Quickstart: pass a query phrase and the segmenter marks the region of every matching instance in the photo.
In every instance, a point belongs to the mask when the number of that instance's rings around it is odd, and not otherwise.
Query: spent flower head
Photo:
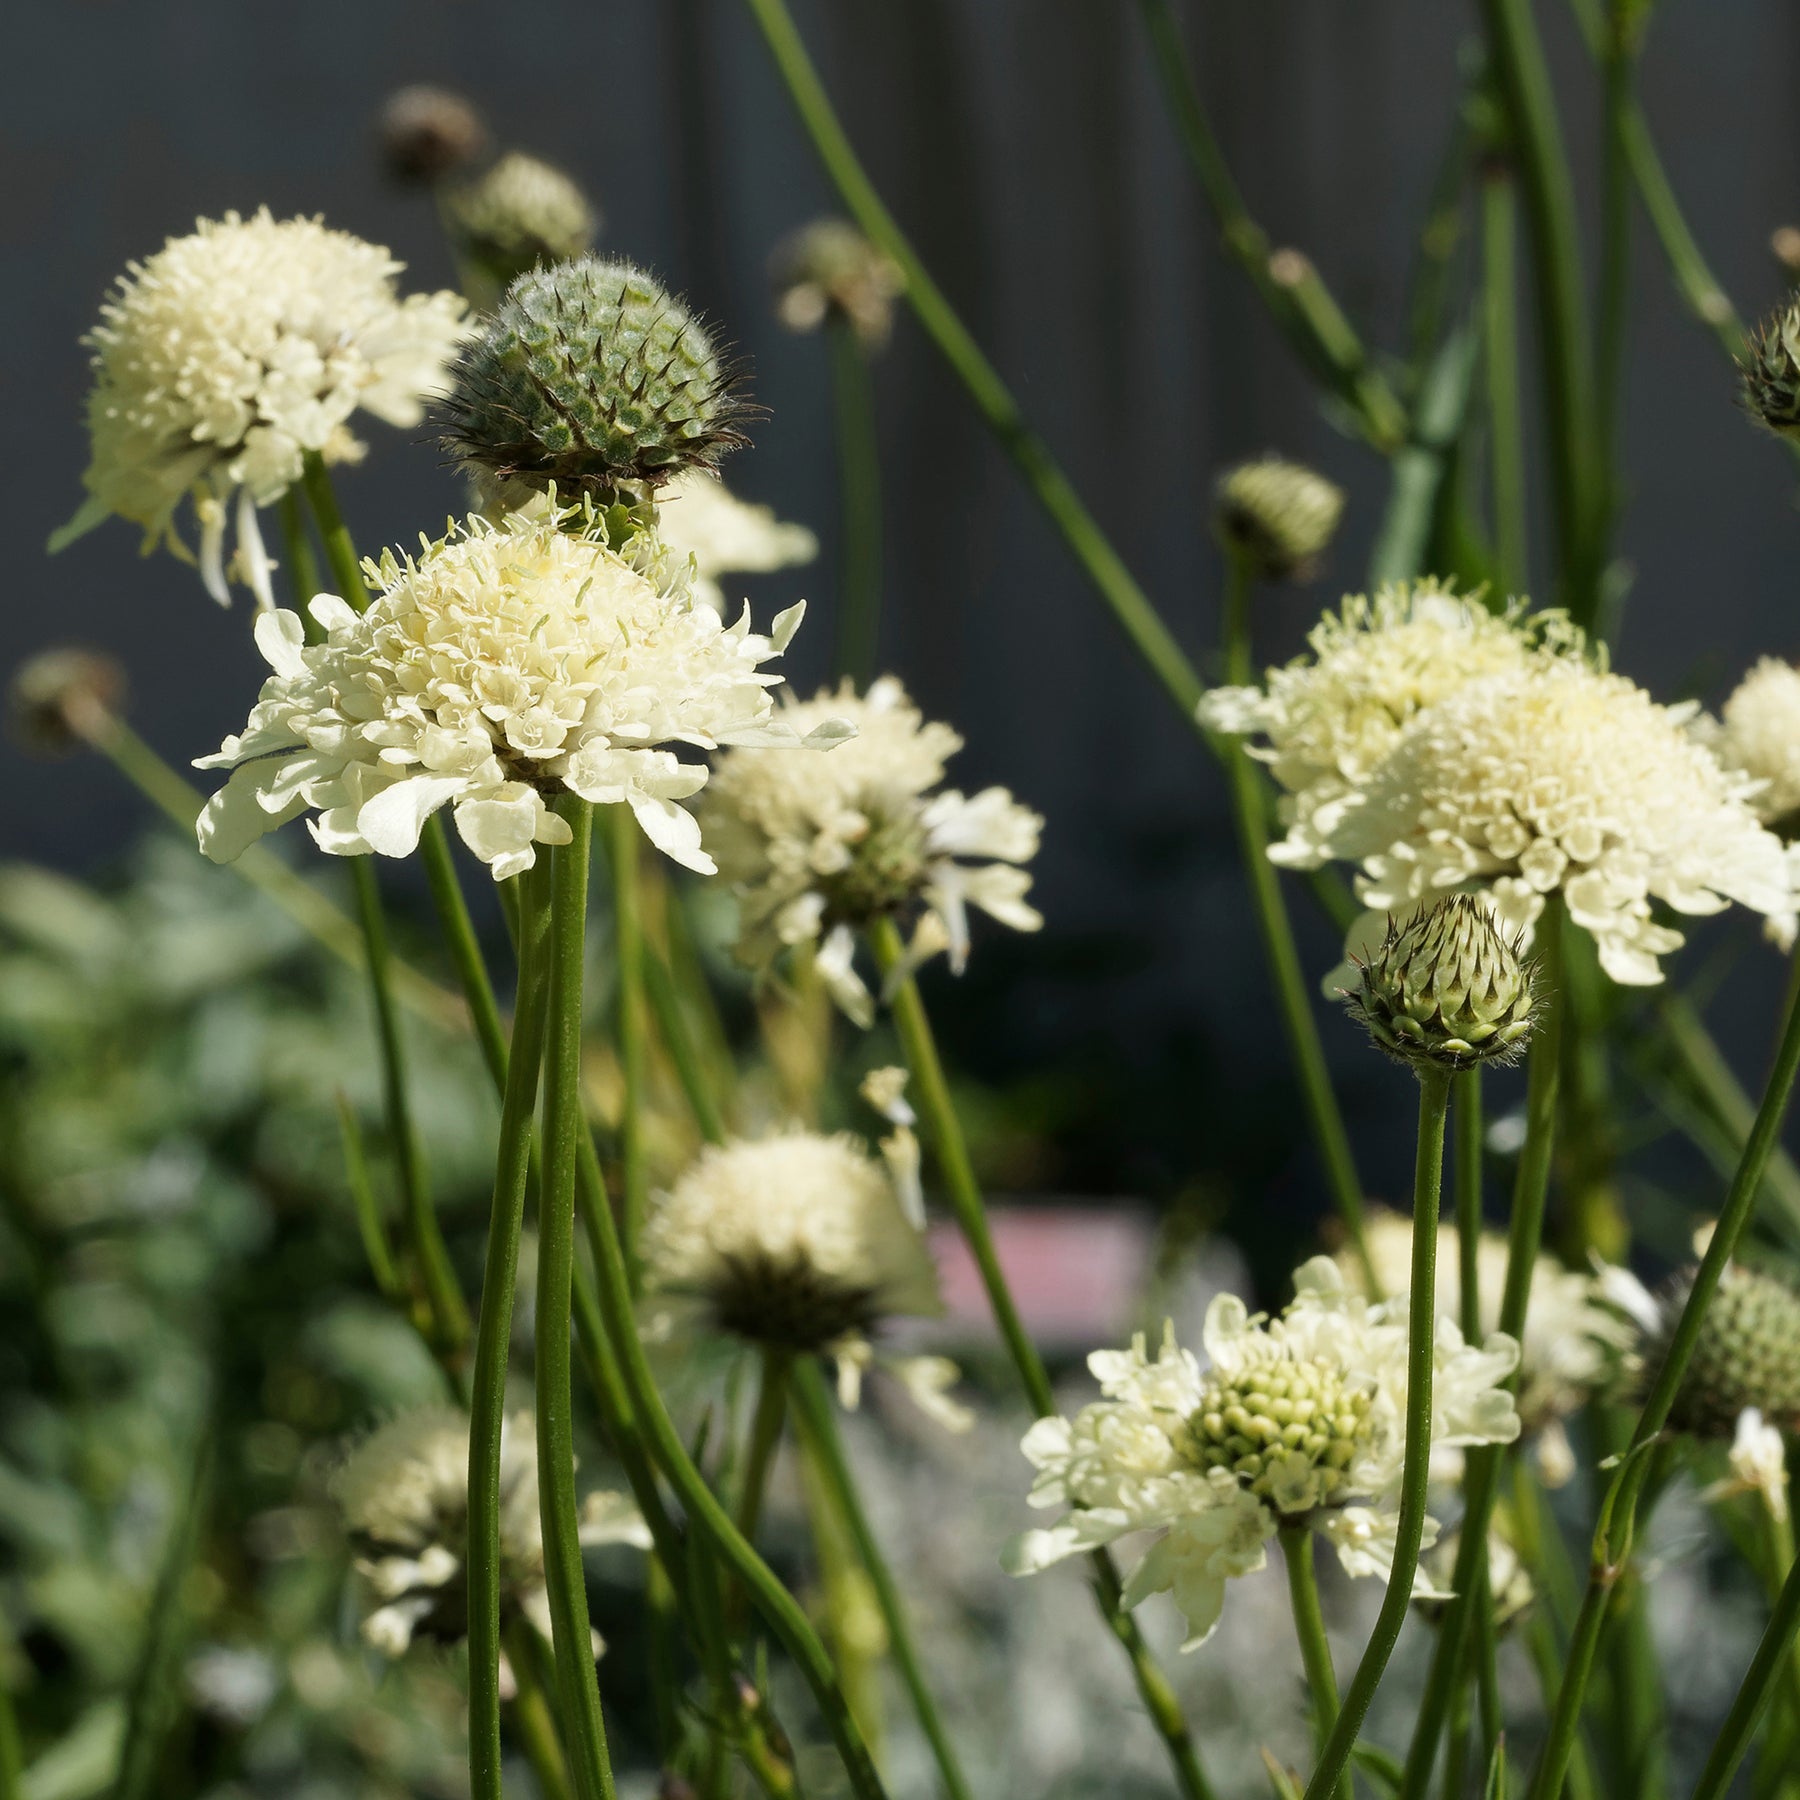
[[[79,647],[59,646],[39,652],[20,665],[13,676],[8,697],[10,721],[18,738],[27,748],[46,756],[62,755],[92,743],[121,705],[127,688],[124,667],[109,656]]]
[[[1210,1305],[1203,1336],[1209,1367],[1178,1346],[1170,1325],[1154,1361],[1141,1334],[1127,1352],[1096,1352],[1088,1361],[1105,1398],[1070,1419],[1039,1420],[1024,1437],[1024,1453],[1038,1470],[1030,1504],[1069,1509],[1056,1525],[1022,1534],[1005,1553],[1008,1570],[1024,1575],[1139,1531],[1159,1534],[1124,1584],[1127,1605],[1170,1589],[1190,1628],[1186,1649],[1202,1643],[1218,1623],[1228,1579],[1260,1569],[1278,1524],[1304,1524],[1329,1539],[1350,1576],[1391,1576],[1404,1454],[1407,1363],[1406,1310],[1371,1304],[1350,1289],[1331,1259],[1320,1257],[1295,1271],[1296,1298],[1277,1319],[1253,1316],[1236,1296],[1220,1295]],[[1500,1333],[1470,1347],[1452,1320],[1440,1319],[1435,1342],[1433,1448],[1512,1442],[1519,1419],[1504,1383],[1518,1362],[1518,1345]],[[1434,1591],[1422,1569],[1414,1592]]]
[[[192,498],[200,528],[198,562],[208,590],[223,605],[229,598],[224,547],[228,505],[236,501],[237,572],[265,606],[273,603],[256,509],[276,500],[298,480],[308,451],[341,463],[364,453],[347,424],[358,408],[400,427],[416,425],[466,331],[463,299],[448,292],[400,297],[394,279],[403,267],[385,250],[307,217],[276,221],[265,207],[249,218],[205,220],[122,277],[89,338],[95,376],[87,407],[92,456],[84,478],[89,496],[73,520],[50,540],[55,550],[114,512],[144,527],[147,547],[163,542],[185,556],[174,522],[181,501]]]
[[[945,949],[960,973],[968,952],[967,907],[976,906],[1016,930],[1036,930],[1042,918],[1024,899],[1032,880],[1024,866],[1037,851],[1042,819],[996,786],[971,797],[941,786],[947,761],[963,742],[948,725],[925,721],[897,680],[884,676],[859,697],[848,683],[803,702],[786,697],[776,716],[799,737],[815,731],[828,719],[848,720],[856,734],[826,757],[804,764],[778,750],[736,749],[719,758],[701,815],[705,841],[741,900],[738,954],[751,968],[766,969],[790,947],[816,945],[818,969],[842,1008],[861,1024],[872,1019],[872,999],[854,966],[857,931],[880,918],[913,927],[908,968]]]
[[[480,174],[446,190],[442,198],[444,221],[460,254],[477,270],[496,298],[518,276],[539,265],[575,259],[591,248],[600,227],[601,218],[581,186],[561,169],[517,149],[506,153]]]
[[[848,323],[865,346],[877,349],[887,341],[892,327],[893,303],[906,289],[900,268],[853,224],[839,218],[821,218],[797,229],[778,244],[770,260],[779,320],[793,332],[815,331],[834,314]]]
[[[696,469],[676,476],[657,492],[658,529],[663,542],[674,555],[693,557],[695,597],[723,612],[726,602],[719,578],[729,573],[766,573],[812,561],[818,553],[818,537],[804,526],[779,520],[770,507],[740,500],[712,471]]]
[[[635,538],[631,561],[611,549],[589,513],[549,502],[494,522],[478,517],[405,559],[388,552],[365,569],[378,594],[364,614],[332,595],[315,598],[310,610],[326,638],[308,645],[299,615],[281,610],[258,617],[256,640],[273,669],[244,731],[197,765],[233,772],[200,817],[200,846],[214,861],[230,861],[260,835],[312,808],[314,839],[331,855],[410,855],[428,816],[449,804],[463,842],[502,879],[534,865],[536,845],[568,842],[568,826],[547,804],[563,791],[597,803],[627,803],[655,845],[685,866],[712,873],[694,817],[677,803],[706,785],[708,770],[663,746],[792,745],[801,740],[773,711],[767,690],[780,680],[760,667],[785,649],[804,608],[777,617],[770,637],[750,632],[748,609],[731,627],[689,595],[680,570],[670,579],[653,539]],[[848,727],[824,719],[811,723],[809,744],[834,743]]]
[[[1215,493],[1215,528],[1229,553],[1243,558],[1252,572],[1266,581],[1309,580],[1336,531],[1345,503],[1344,491],[1306,466],[1273,456],[1235,466],[1219,479]]]
[[[383,160],[392,179],[407,185],[432,186],[473,164],[484,152],[489,138],[486,126],[474,105],[458,93],[427,84],[413,84],[397,90],[384,101],[378,119]]]

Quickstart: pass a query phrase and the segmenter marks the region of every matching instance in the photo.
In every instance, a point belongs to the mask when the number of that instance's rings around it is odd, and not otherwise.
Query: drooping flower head
[[[727,609],[720,578],[730,573],[765,573],[812,561],[818,553],[818,539],[806,526],[780,521],[770,507],[739,500],[714,473],[698,469],[679,475],[657,491],[657,506],[660,538],[674,555],[693,557],[695,597],[721,612]]]
[[[1320,1257],[1295,1272],[1296,1298],[1277,1319],[1253,1316],[1236,1296],[1218,1295],[1209,1307],[1204,1333],[1209,1368],[1177,1345],[1171,1326],[1154,1361],[1141,1334],[1127,1352],[1096,1352],[1088,1361],[1105,1397],[1072,1420],[1043,1418],[1025,1436],[1024,1452],[1039,1471],[1030,1503],[1069,1510],[1056,1525],[1024,1534],[1007,1549],[1006,1567],[1022,1575],[1137,1531],[1160,1534],[1124,1584],[1127,1605],[1169,1589],[1188,1620],[1190,1649],[1209,1637],[1221,1614],[1227,1580],[1263,1567],[1267,1540],[1281,1523],[1305,1523],[1331,1541],[1347,1574],[1388,1577],[1392,1570],[1405,1437],[1407,1330],[1404,1310],[1371,1305],[1349,1289],[1331,1259]],[[1434,1449],[1513,1441],[1519,1420],[1504,1383],[1519,1359],[1514,1340],[1495,1333],[1481,1347],[1466,1345],[1453,1320],[1438,1320],[1432,1427]]]
[[[467,1416],[451,1408],[426,1408],[401,1416],[374,1432],[355,1449],[333,1479],[332,1489],[375,1603],[363,1619],[362,1634],[369,1645],[390,1657],[401,1657],[416,1638],[454,1643],[467,1633],[469,1426]],[[529,1412],[509,1418],[502,1427],[499,1520],[501,1608],[521,1615],[547,1636],[551,1628],[543,1562],[534,1423]],[[624,1543],[648,1549],[650,1536],[635,1508],[618,1493],[596,1492],[585,1501],[580,1533],[584,1544]]]
[[[1761,785],[1747,798],[1759,819],[1791,839],[1800,820],[1800,670],[1791,663],[1765,656],[1745,676],[1725,704],[1720,719],[1699,718],[1694,729],[1726,769],[1747,776]]]
[[[1016,930],[1036,930],[1042,917],[1024,900],[1032,879],[1023,866],[1036,854],[1043,820],[996,786],[971,797],[941,786],[947,762],[963,742],[948,725],[925,721],[896,679],[884,676],[859,698],[848,684],[804,702],[786,698],[776,714],[797,736],[813,732],[828,718],[846,719],[857,735],[811,767],[778,751],[734,750],[719,759],[702,813],[704,839],[740,896],[742,915],[738,954],[751,968],[767,968],[786,948],[818,944],[817,967],[844,1011],[864,1025],[872,1018],[872,998],[853,966],[857,929],[886,916],[913,928],[909,967],[944,949],[960,973],[968,950],[967,906],[975,905]]]
[[[780,680],[760,667],[786,647],[804,609],[782,613],[768,637],[750,632],[748,610],[730,627],[688,594],[680,573],[664,578],[653,539],[635,539],[632,561],[611,550],[592,516],[547,504],[493,522],[477,517],[412,558],[388,554],[364,567],[378,594],[364,614],[328,595],[310,607],[326,641],[306,645],[299,615],[282,610],[259,617],[256,640],[273,669],[244,731],[198,765],[233,771],[200,817],[200,846],[214,861],[230,861],[258,836],[311,808],[313,837],[331,855],[410,855],[427,816],[449,804],[462,840],[501,879],[533,866],[536,845],[568,842],[568,826],[546,804],[564,789],[596,803],[628,803],[653,843],[684,865],[712,873],[694,817],[677,804],[707,783],[707,768],[662,745],[798,744],[786,721],[774,718],[768,689]],[[833,742],[845,728],[815,721],[809,743]]]
[[[1359,791],[1417,714],[1474,679],[1523,667],[1536,659],[1580,653],[1583,638],[1560,614],[1497,613],[1434,582],[1384,587],[1373,597],[1351,595],[1308,634],[1309,653],[1267,673],[1266,687],[1214,688],[1201,702],[1200,717],[1212,730],[1252,739],[1249,753],[1266,763],[1283,793],[1282,812],[1288,836],[1270,849],[1271,860],[1289,867],[1315,868],[1331,859],[1330,837],[1345,803]]]
[[[89,339],[96,378],[87,405],[92,457],[84,478],[89,496],[73,521],[52,539],[53,550],[113,513],[144,526],[147,547],[163,541],[182,553],[173,518],[183,498],[193,498],[200,526],[199,565],[209,591],[224,605],[229,597],[223,548],[227,505],[236,497],[237,571],[265,606],[272,602],[255,509],[279,498],[300,476],[306,451],[332,461],[356,460],[364,451],[347,426],[358,407],[398,427],[416,426],[465,332],[463,300],[449,292],[400,297],[394,279],[403,267],[386,250],[307,218],[276,221],[265,207],[249,219],[205,220],[122,277]]]

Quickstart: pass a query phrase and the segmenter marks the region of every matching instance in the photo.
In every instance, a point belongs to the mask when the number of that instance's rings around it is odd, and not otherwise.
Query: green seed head
[[[579,185],[561,170],[516,150],[503,156],[478,178],[447,190],[443,200],[444,218],[461,255],[492,285],[494,297],[528,269],[581,256],[592,246],[600,218]]]
[[[1509,1060],[1521,1053],[1531,1027],[1533,1011],[1532,973],[1517,944],[1498,928],[1486,906],[1473,895],[1452,895],[1421,912],[1403,925],[1391,919],[1383,942],[1360,970],[1360,987],[1347,1002],[1382,1048],[1417,1067],[1457,1072],[1483,1062]]]
[[[1259,577],[1270,580],[1308,580],[1336,531],[1345,501],[1343,490],[1305,466],[1270,457],[1229,469],[1216,486],[1216,531],[1229,550],[1245,558]]]
[[[1692,1360],[1671,1414],[1672,1426],[1700,1438],[1730,1440],[1743,1410],[1757,1407],[1768,1422],[1789,1433],[1800,1431],[1800,1294],[1780,1278],[1733,1263],[1728,1265],[1720,1286],[1705,1314]],[[1691,1289],[1692,1271],[1675,1282],[1662,1307],[1670,1333]],[[1666,1342],[1646,1355],[1646,1368],[1653,1373],[1662,1363]]]
[[[736,424],[748,410],[737,390],[737,373],[695,315],[648,274],[628,262],[585,257],[523,274],[512,283],[496,313],[460,356],[441,414],[445,447],[482,476],[539,490],[554,484],[560,496],[613,504],[627,483],[654,487],[687,467],[711,467],[744,440]]]
[[[1190,1417],[1195,1459],[1202,1469],[1222,1468],[1236,1475],[1247,1487],[1278,1506],[1301,1485],[1309,1489],[1312,1504],[1329,1504],[1346,1481],[1346,1472],[1362,1446],[1373,1395],[1369,1389],[1349,1384],[1341,1370],[1316,1360],[1270,1362],[1227,1379],[1211,1374],[1199,1408]],[[1311,1468],[1312,1481],[1298,1484],[1293,1477],[1296,1456]]]
[[[1745,403],[1752,414],[1773,431],[1781,435],[1800,436],[1800,301],[1793,301],[1768,317],[1752,334],[1740,362]]]

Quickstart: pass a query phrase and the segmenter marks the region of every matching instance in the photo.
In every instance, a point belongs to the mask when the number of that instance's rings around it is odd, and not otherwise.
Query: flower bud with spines
[[[1745,405],[1762,423],[1777,434],[1792,437],[1800,436],[1800,300],[1795,300],[1768,316],[1752,333],[1740,362]]]
[[[1390,917],[1386,937],[1359,968],[1359,986],[1347,1001],[1382,1049],[1416,1067],[1455,1073],[1485,1062],[1505,1062],[1521,1054],[1531,1027],[1534,1003],[1531,967],[1522,959],[1519,944],[1498,927],[1486,905],[1476,896],[1458,894],[1439,901],[1403,923]]]
[[[1672,1428],[1704,1439],[1730,1441],[1742,1411],[1755,1407],[1770,1424],[1790,1433],[1800,1432],[1800,1292],[1775,1275],[1731,1262],[1706,1312],[1690,1363],[1669,1417]],[[1661,1366],[1668,1344],[1692,1287],[1693,1271],[1677,1278],[1663,1299],[1664,1340],[1646,1353],[1645,1368],[1651,1376]]]
[[[492,288],[492,300],[519,276],[534,267],[579,257],[591,248],[601,220],[579,184],[558,168],[523,152],[512,150],[472,180],[450,188],[443,196],[444,219],[461,255]]]
[[[749,410],[738,390],[737,371],[698,318],[649,274],[632,264],[587,257],[528,272],[513,281],[492,320],[462,351],[439,415],[445,449],[504,490],[509,484],[612,505],[635,484],[654,488],[684,468],[713,466],[744,439],[736,424]]]
[[[1281,581],[1309,579],[1334,535],[1342,515],[1346,496],[1340,488],[1306,466],[1270,456],[1229,469],[1216,484],[1215,527],[1228,552],[1243,558],[1258,578]]]

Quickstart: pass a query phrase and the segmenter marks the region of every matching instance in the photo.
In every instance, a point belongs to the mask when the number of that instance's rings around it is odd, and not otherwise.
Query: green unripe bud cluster
[[[1269,1362],[1228,1380],[1212,1374],[1201,1403],[1189,1420],[1199,1467],[1226,1469],[1263,1498],[1275,1501],[1278,1489],[1292,1490],[1292,1478],[1282,1479],[1296,1453],[1314,1466],[1317,1503],[1326,1505],[1334,1497],[1362,1443],[1373,1396],[1369,1388],[1350,1385],[1341,1370],[1316,1360]]]
[[[1791,302],[1764,320],[1751,335],[1740,363],[1743,379],[1743,396],[1748,409],[1770,429],[1785,436],[1800,436],[1800,301]]]
[[[1228,551],[1245,559],[1254,574],[1266,580],[1306,580],[1336,532],[1346,499],[1343,490],[1305,466],[1271,457],[1237,466],[1221,477],[1216,490],[1216,528]]]
[[[1439,901],[1403,924],[1390,918],[1385,939],[1361,968],[1359,988],[1347,1000],[1381,1048],[1415,1066],[1455,1073],[1484,1062],[1506,1062],[1521,1053],[1531,1028],[1534,1004],[1531,967],[1522,958],[1518,943],[1502,932],[1480,898],[1458,894]]]
[[[658,485],[687,467],[715,467],[723,454],[745,440],[735,425],[748,409],[736,390],[736,372],[698,318],[648,274],[628,262],[585,257],[523,274],[513,282],[487,327],[461,352],[440,414],[446,450],[503,487],[510,483],[540,490],[554,485],[564,499],[590,498],[603,507],[615,502],[626,484]]]
[[[1800,1294],[1775,1275],[1729,1263],[1703,1322],[1689,1367],[1670,1416],[1674,1428],[1701,1438],[1728,1440],[1733,1436],[1739,1415],[1748,1407],[1760,1410],[1766,1421],[1789,1433],[1800,1431]],[[1671,1333],[1691,1288],[1692,1274],[1677,1283],[1663,1308]],[[1661,1366],[1664,1345],[1645,1357],[1650,1372]]]
[[[580,186],[562,171],[526,153],[515,151],[505,154],[479,176],[444,193],[444,219],[461,255],[492,285],[496,295],[521,274],[535,266],[576,258],[592,247],[600,219]]]

